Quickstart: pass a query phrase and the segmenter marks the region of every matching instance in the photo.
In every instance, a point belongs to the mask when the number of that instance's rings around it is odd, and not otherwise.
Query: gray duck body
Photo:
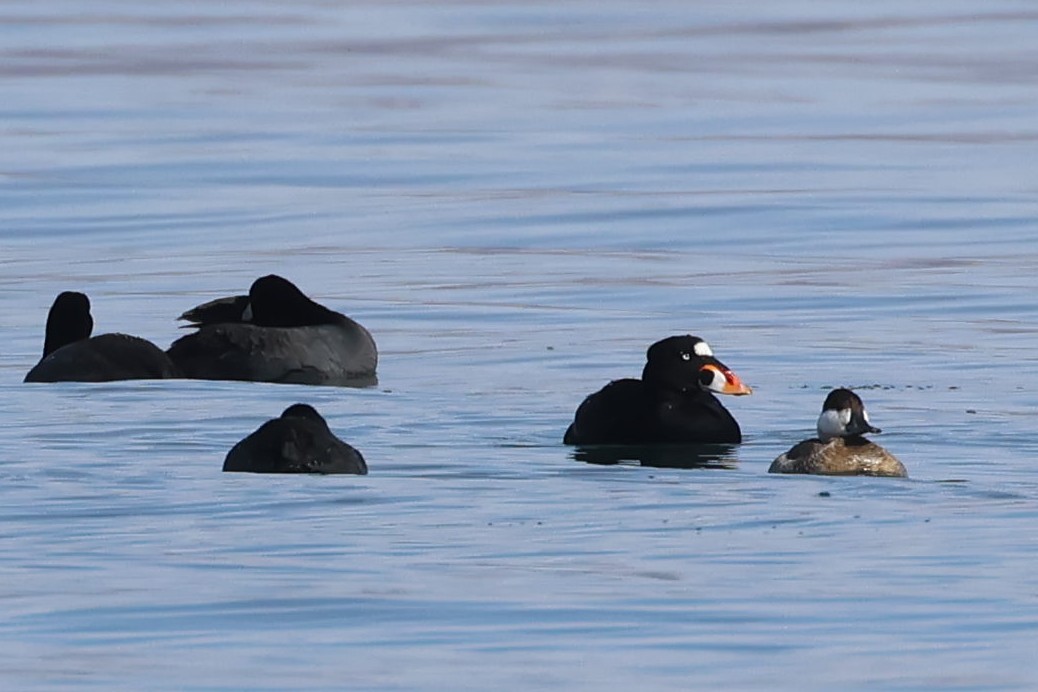
[[[376,372],[378,360],[377,347],[369,331],[353,319],[313,302],[290,282],[278,276],[272,275],[255,280],[249,294],[211,301],[186,312],[181,317],[197,325],[197,331],[175,341],[167,352],[185,377],[196,379],[231,380],[316,385],[369,386],[377,383]]]
[[[143,379],[162,379],[178,377],[180,373],[170,358],[158,346],[142,338],[119,333],[113,333],[91,336],[93,324],[88,297],[83,293],[66,291],[57,296],[48,314],[43,357],[25,376],[24,382],[104,382]]]
[[[368,471],[366,462],[360,452],[331,432],[324,418],[311,406],[304,404],[295,404],[285,409],[280,417],[267,421],[251,434],[236,444],[226,455],[223,467],[224,472],[327,474],[344,474],[365,475]]]

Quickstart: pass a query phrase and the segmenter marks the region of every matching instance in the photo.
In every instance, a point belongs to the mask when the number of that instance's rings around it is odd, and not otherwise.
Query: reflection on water
[[[683,469],[734,469],[738,461],[738,445],[591,445],[576,447],[571,454],[574,460],[597,465],[613,465],[625,463],[635,463],[648,467]]]

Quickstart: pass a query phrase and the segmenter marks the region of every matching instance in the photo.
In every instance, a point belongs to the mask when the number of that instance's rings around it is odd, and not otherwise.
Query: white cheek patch
[[[700,341],[695,344],[693,348],[693,352],[698,356],[703,357],[712,357],[713,355],[712,349],[710,347],[705,341]]]
[[[842,436],[846,431],[846,427],[850,420],[851,414],[849,409],[838,411],[830,409],[826,409],[820,414],[817,424],[817,430],[821,438]]]

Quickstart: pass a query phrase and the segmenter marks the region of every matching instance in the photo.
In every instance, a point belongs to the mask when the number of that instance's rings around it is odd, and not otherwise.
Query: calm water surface
[[[5,688],[662,689],[666,688],[1031,689],[1038,686],[1038,511],[1036,231],[1038,12],[1027,2],[805,3],[268,3],[249,0],[228,4],[64,2],[1,7],[0,444],[0,680]],[[205,382],[21,385],[38,356],[47,307],[61,289],[89,293],[98,330],[137,333],[165,346],[178,336],[176,314],[274,271],[371,328],[381,346],[380,386],[363,390]],[[651,341],[689,331],[706,338],[756,395],[727,401],[747,437],[716,469],[583,464],[559,441],[580,399],[612,378],[638,374]],[[859,387],[887,446],[907,464],[911,480],[774,477],[765,472],[773,457],[810,433],[827,388]],[[293,401],[309,401],[370,461],[364,478],[222,476],[219,466],[232,444]]]

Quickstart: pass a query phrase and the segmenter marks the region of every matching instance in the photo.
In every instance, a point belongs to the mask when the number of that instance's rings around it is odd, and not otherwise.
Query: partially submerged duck
[[[254,432],[236,444],[227,454],[223,467],[224,472],[341,474],[367,474],[367,465],[360,452],[334,435],[328,427],[324,418],[310,405],[298,403],[285,409],[281,416],[267,421]]]
[[[831,391],[825,400],[817,425],[818,437],[802,441],[774,460],[769,469],[769,473],[785,473],[831,475],[853,475],[907,477],[907,472],[902,463],[882,447],[862,436],[866,433],[880,433],[881,430],[871,425],[863,403],[858,395],[846,388],[839,388]]]
[[[92,337],[93,324],[88,297],[84,293],[67,291],[57,296],[48,313],[42,359],[25,375],[24,382],[103,382],[142,379],[160,379],[178,377],[178,372],[173,362],[158,346],[142,338],[113,332]]]
[[[641,379],[630,378],[615,380],[586,398],[577,409],[574,420],[564,435],[564,443],[578,445],[606,444],[617,445],[724,443],[741,443],[741,431],[737,422],[713,394],[747,395],[753,392],[731,370],[716,358],[707,342],[696,336],[685,335],[666,338],[650,346]]]
[[[371,334],[359,323],[312,300],[289,281],[276,274],[258,278],[250,288],[249,295],[218,299],[188,310],[179,318],[191,322],[198,330],[175,341],[166,352],[187,378],[197,379],[253,381],[321,385],[369,386],[376,383],[377,349]]]

